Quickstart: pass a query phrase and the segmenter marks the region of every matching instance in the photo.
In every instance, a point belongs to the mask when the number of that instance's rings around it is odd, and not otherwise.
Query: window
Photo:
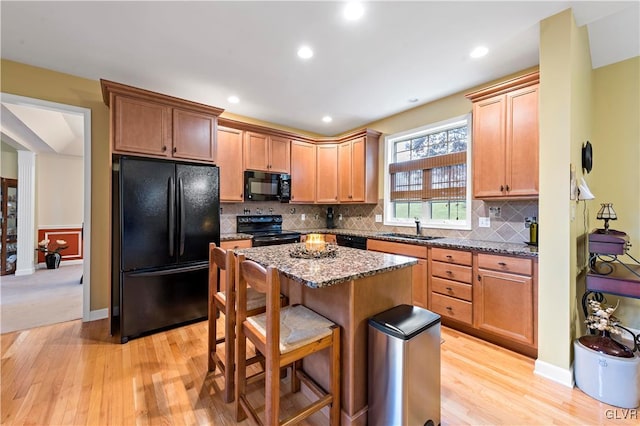
[[[470,115],[460,117],[385,137],[385,224],[396,226],[415,226],[415,217],[420,218],[423,227],[458,229],[471,229],[470,212],[470,138],[471,134]]]

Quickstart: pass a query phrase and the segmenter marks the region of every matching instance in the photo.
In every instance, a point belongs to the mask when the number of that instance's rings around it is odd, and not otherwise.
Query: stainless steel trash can
[[[368,348],[369,352],[368,367],[368,425],[389,426],[440,425],[440,359],[441,327],[439,315],[425,309],[409,305],[400,305],[369,318]]]

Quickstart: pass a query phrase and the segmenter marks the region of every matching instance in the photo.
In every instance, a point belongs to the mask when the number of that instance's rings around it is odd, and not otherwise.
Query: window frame
[[[423,204],[420,219],[422,228],[441,229],[472,230],[472,224],[472,187],[472,115],[469,113],[448,119],[385,136],[384,141],[384,163],[383,167],[384,173],[384,219],[383,224],[388,226],[407,227],[415,227],[415,218],[399,219],[394,218],[394,204],[391,200],[390,193],[390,180],[389,165],[393,158],[393,149],[396,142],[446,130],[457,127],[466,122],[467,130],[466,173],[466,214],[464,220],[438,219],[430,219],[429,201],[414,200]]]

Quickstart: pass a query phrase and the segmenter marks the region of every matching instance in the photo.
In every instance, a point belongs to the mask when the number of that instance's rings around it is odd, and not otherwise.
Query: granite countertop
[[[431,240],[420,240],[382,235],[386,232],[342,229],[338,228],[331,229],[325,228],[307,229],[290,230],[307,234],[311,233],[334,234],[357,236],[395,242],[418,245],[467,250],[489,253],[503,254],[537,258],[538,256],[538,247],[525,244],[477,240],[461,238],[439,238]],[[221,241],[248,239],[252,238],[251,234],[233,233],[221,235]]]
[[[252,260],[264,266],[276,266],[286,277],[312,288],[319,288],[331,286],[344,282],[410,266],[417,264],[416,258],[337,246],[337,254],[335,258],[330,257],[317,259],[303,259],[291,257],[289,252],[297,247],[304,247],[303,242],[294,244],[288,244],[241,249],[237,249],[235,253],[244,254],[248,260]]]
[[[372,231],[352,230],[336,228],[332,229],[323,228],[325,229],[315,229],[295,230],[304,234],[313,233],[336,234],[366,237],[381,240],[417,245],[459,249],[490,253],[513,255],[538,258],[538,247],[525,244],[477,240],[461,238],[439,238],[431,240],[421,240],[383,235],[387,232]]]
[[[220,235],[220,241],[232,241],[237,240],[252,239],[252,235],[243,233],[226,233]]]

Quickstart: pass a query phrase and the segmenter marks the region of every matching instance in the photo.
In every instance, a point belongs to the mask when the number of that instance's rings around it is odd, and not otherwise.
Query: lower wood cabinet
[[[473,321],[473,303],[471,278],[472,270],[472,252],[432,247],[430,251],[430,274],[429,279],[431,291],[430,296],[430,309],[442,316],[471,325]]]
[[[476,328],[518,342],[529,345],[534,345],[537,316],[534,311],[534,300],[533,271],[531,259],[483,254],[477,254],[477,280],[474,284],[474,324]]]
[[[532,357],[537,356],[537,263],[530,258],[479,253],[435,247],[431,247],[429,251],[428,284],[430,291],[428,309],[440,314],[444,324]]]
[[[414,257],[418,259],[418,264],[413,266],[412,273],[412,304],[424,308],[428,307],[428,283],[427,279],[428,275],[427,260],[427,247],[423,246],[385,241],[372,239],[367,239],[367,249],[369,250]]]

